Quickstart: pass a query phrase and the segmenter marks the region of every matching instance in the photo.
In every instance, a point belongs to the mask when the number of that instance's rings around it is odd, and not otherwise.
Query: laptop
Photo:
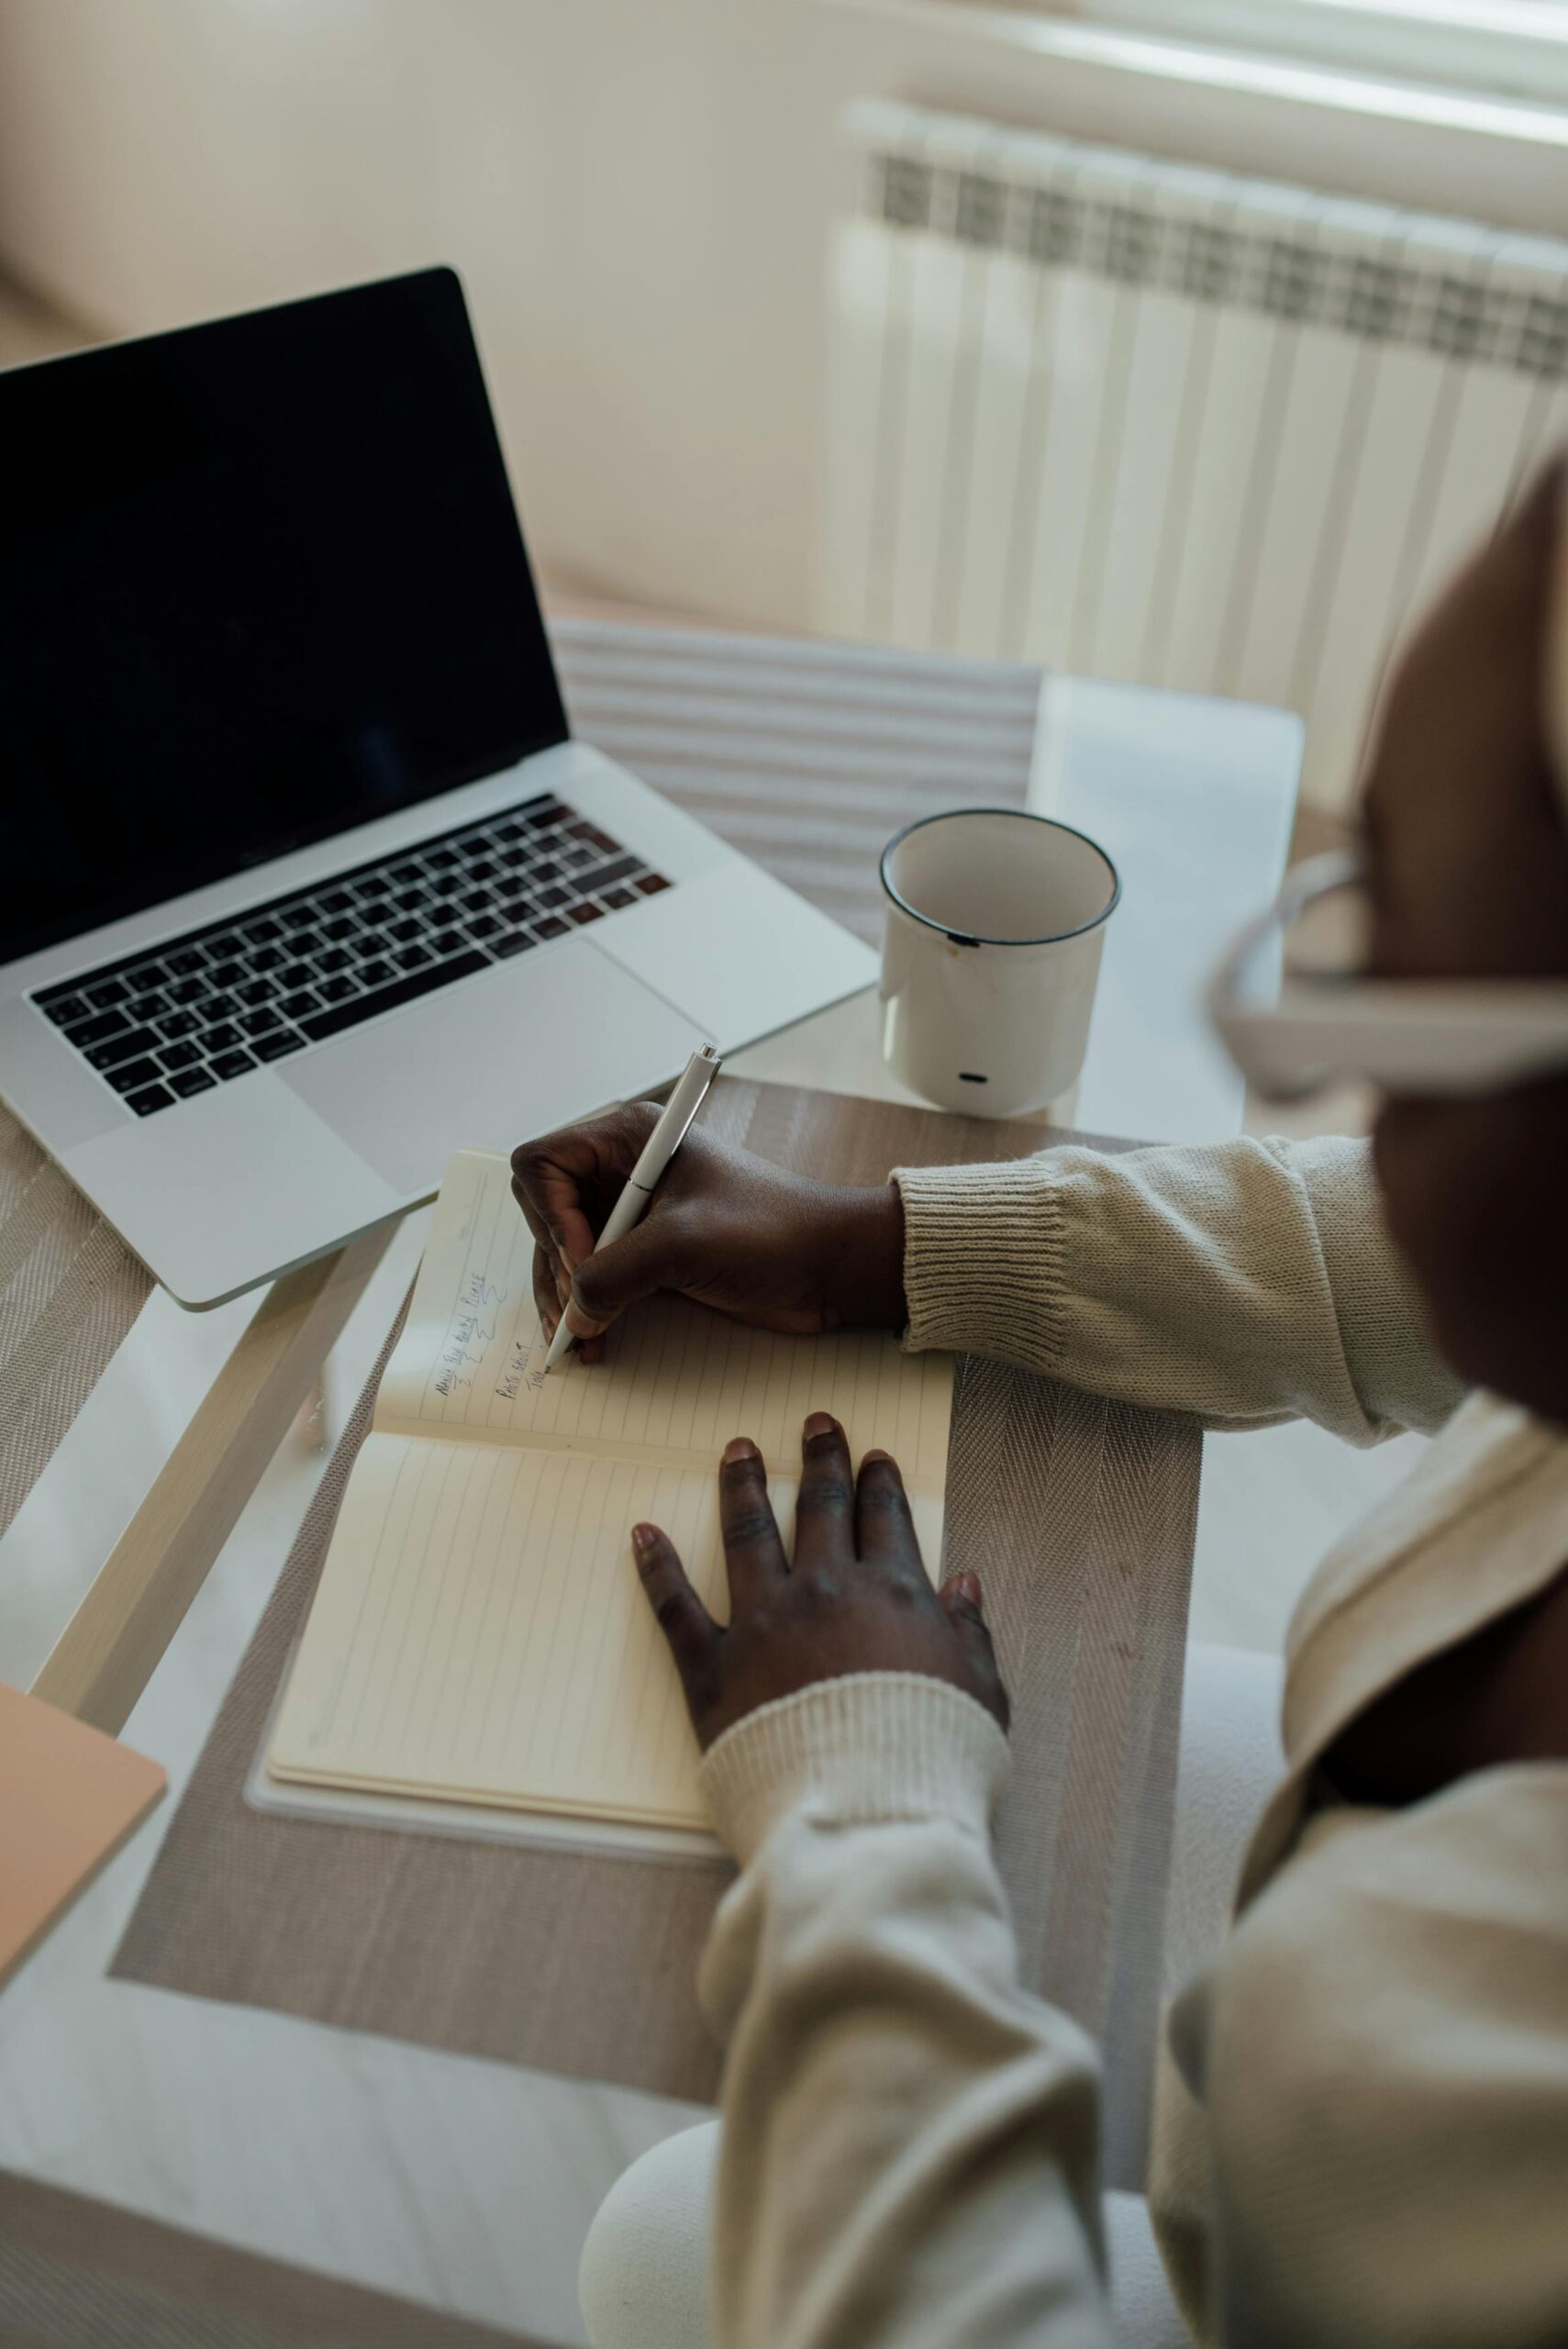
[[[431,1195],[454,1146],[504,1148],[672,1079],[701,1040],[729,1051],[864,987],[876,974],[869,950],[569,729],[458,277],[440,268],[3,373],[0,400],[0,1094],[179,1301],[206,1308],[320,1253]]]

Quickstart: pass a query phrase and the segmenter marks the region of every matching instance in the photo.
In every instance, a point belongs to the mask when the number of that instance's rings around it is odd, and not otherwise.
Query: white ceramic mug
[[[957,810],[921,819],[893,838],[882,855],[880,872],[887,904],[881,995],[884,1057],[902,1082],[940,1108],[999,1117],[1042,1106],[1067,1092],[1083,1065],[1106,923],[1118,900],[1120,884],[1111,859],[1087,836],[1052,819],[1009,808]]]

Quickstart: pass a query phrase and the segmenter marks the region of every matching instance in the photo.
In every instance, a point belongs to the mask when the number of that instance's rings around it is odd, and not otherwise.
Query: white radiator
[[[1060,669],[1281,704],[1307,719],[1305,795],[1330,808],[1350,799],[1369,701],[1397,623],[1465,546],[1490,527],[1540,453],[1568,431],[1568,245],[1195,170],[903,106],[866,103],[847,119],[860,195],[835,229],[819,624],[839,636],[1039,660]]]

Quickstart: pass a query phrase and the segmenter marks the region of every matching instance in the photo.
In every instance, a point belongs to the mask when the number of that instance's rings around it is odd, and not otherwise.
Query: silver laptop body
[[[0,526],[0,597],[22,598],[23,662],[8,682],[0,636],[0,740],[9,885],[0,877],[0,943],[65,927],[0,964],[0,1093],[178,1300],[209,1307],[428,1197],[456,1146],[500,1149],[671,1079],[703,1038],[728,1052],[862,988],[876,975],[870,951],[610,760],[573,739],[554,739],[493,770],[429,788],[398,742],[428,711],[347,726],[354,823],[250,862],[273,823],[272,785],[262,776],[249,828],[228,831],[221,774],[201,796],[196,856],[221,856],[228,870],[72,931],[70,892],[50,894],[52,874],[80,865],[88,902],[101,906],[141,852],[135,790],[79,791],[83,758],[50,774],[56,736],[30,683],[59,643],[30,613],[26,560]],[[395,336],[433,316],[451,349],[468,327],[450,273],[428,273],[115,350],[145,353],[263,324],[286,340],[295,319],[305,345],[333,305],[372,304],[373,332]],[[268,652],[303,707],[333,673],[321,601],[299,651]],[[100,352],[0,376],[0,435],[17,377],[47,418]],[[192,436],[159,422],[133,494],[159,514],[158,481]],[[207,574],[171,668],[224,607],[222,572]],[[67,744],[122,741],[113,709],[78,720],[60,697]],[[230,657],[227,634],[216,634],[192,689],[210,734],[209,673]],[[323,806],[342,791],[336,750],[310,740],[300,759],[320,763]],[[178,701],[157,720],[174,763],[194,772]],[[250,689],[242,644],[216,706],[222,722]],[[544,731],[566,735],[552,677],[539,670]],[[365,808],[413,775],[421,795],[383,815]],[[122,694],[162,674],[155,640]],[[206,464],[221,421],[208,413],[194,440]],[[461,687],[483,703],[492,680],[483,662]],[[139,789],[150,808],[161,768],[142,763]],[[115,637],[85,682],[115,669],[121,645]],[[48,510],[33,516],[34,549],[50,545]],[[447,624],[436,603],[425,625],[434,645]],[[200,377],[195,404],[223,393]],[[256,704],[263,731],[279,704]],[[439,674],[428,688],[442,718]]]

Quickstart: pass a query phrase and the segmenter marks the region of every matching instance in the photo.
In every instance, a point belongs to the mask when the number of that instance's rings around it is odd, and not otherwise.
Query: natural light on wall
[[[965,0],[968,6],[987,6],[1082,28],[1171,39],[1430,85],[1541,102],[1568,101],[1568,8],[1552,0]]]

